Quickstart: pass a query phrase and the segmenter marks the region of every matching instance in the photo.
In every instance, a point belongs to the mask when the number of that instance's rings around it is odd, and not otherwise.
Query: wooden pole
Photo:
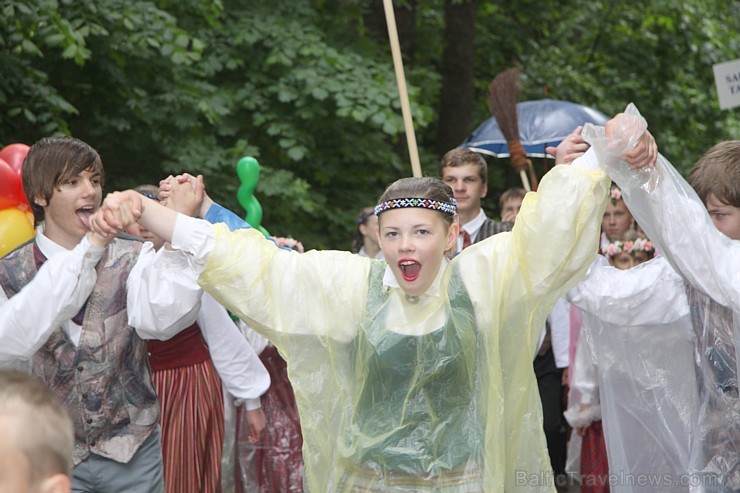
[[[383,0],[385,13],[397,83],[401,105],[402,113],[413,176],[418,178],[422,176],[418,151],[413,124],[404,73],[403,64],[392,2],[392,0]]]

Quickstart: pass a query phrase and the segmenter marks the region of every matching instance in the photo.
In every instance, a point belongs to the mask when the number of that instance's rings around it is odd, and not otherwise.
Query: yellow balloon
[[[12,207],[6,209],[0,210],[0,257],[4,256],[18,246],[34,237],[35,233],[32,222],[30,222],[27,213],[16,208]]]

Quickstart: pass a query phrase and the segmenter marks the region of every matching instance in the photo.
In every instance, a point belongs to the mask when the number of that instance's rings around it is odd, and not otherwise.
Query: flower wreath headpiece
[[[633,254],[639,251],[644,251],[648,253],[654,252],[654,247],[650,241],[650,240],[643,238],[637,238],[633,240],[619,241],[610,242],[604,249],[604,251],[607,257],[611,257],[621,253]]]
[[[612,205],[615,206],[619,200],[622,200],[622,193],[620,189],[616,187],[615,187],[611,189],[610,194],[610,200]]]

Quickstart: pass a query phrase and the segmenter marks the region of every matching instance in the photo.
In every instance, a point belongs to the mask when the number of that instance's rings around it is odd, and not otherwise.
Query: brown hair
[[[37,225],[44,220],[44,208],[37,204],[36,200],[43,199],[48,203],[56,189],[64,182],[86,170],[100,174],[101,187],[104,179],[104,172],[101,159],[97,151],[81,140],[69,137],[48,137],[38,141],[30,148],[22,167],[22,180],[24,191],[34,214],[34,220]]]
[[[411,177],[400,179],[391,184],[381,196],[378,201],[379,204],[388,200],[403,198],[419,198],[430,199],[448,203],[454,201],[454,196],[451,188],[439,179],[430,177]],[[435,211],[440,214],[449,225],[453,223],[455,216],[439,211]]]
[[[357,214],[355,233],[352,242],[352,247],[351,251],[354,253],[358,253],[362,247],[364,242],[364,236],[360,230],[360,226],[366,223],[369,216],[374,215],[374,207],[372,206],[362,208]]]
[[[480,154],[469,149],[470,148],[459,148],[448,151],[442,158],[438,166],[439,177],[443,176],[444,167],[458,167],[469,164],[477,165],[479,175],[483,183],[487,184],[487,164],[485,160]]]
[[[35,483],[56,474],[71,475],[73,464],[74,433],[72,422],[66,409],[54,393],[39,380],[31,375],[15,371],[0,370],[0,417],[4,426],[12,425],[11,431],[14,437],[13,446],[26,455],[31,466],[31,482]]]
[[[499,199],[499,209],[503,211],[504,203],[508,201],[515,198],[523,199],[527,192],[522,188],[514,187],[506,190],[502,193]]]
[[[726,204],[736,207],[740,207],[740,140],[720,142],[708,150],[697,162],[688,176],[688,181],[705,205],[710,194],[715,195],[718,200]]]

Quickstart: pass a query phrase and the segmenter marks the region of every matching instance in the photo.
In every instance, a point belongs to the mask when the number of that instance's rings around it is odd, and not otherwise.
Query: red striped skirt
[[[154,386],[160,400],[164,480],[166,493],[221,493],[221,477],[220,472],[224,425],[223,398],[220,379],[210,359],[204,362],[184,367],[154,371],[152,374]]]

